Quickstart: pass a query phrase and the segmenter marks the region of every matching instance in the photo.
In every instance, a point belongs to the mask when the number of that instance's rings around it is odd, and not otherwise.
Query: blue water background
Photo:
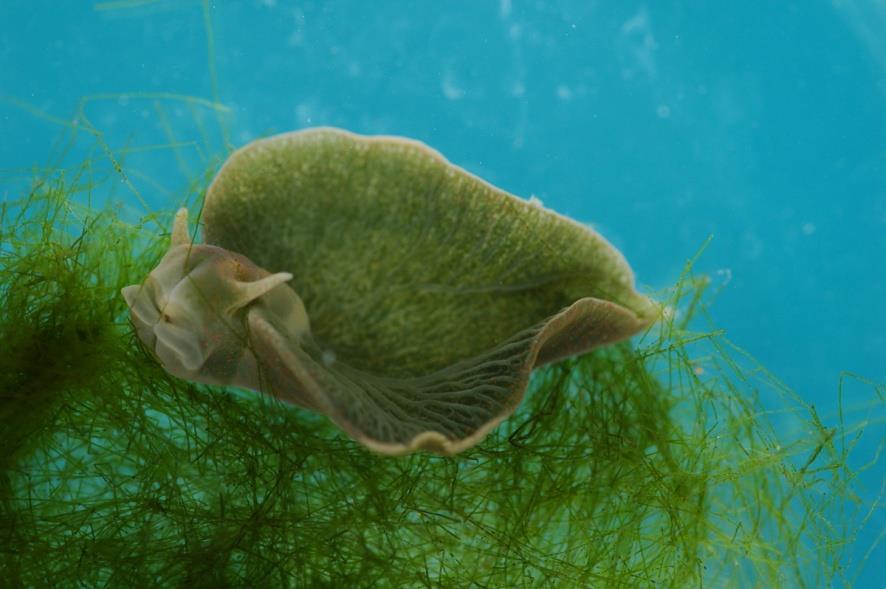
[[[175,208],[188,183],[227,142],[235,147],[265,134],[318,125],[334,125],[363,133],[407,135],[430,144],[454,162],[518,196],[536,195],[547,206],[596,227],[627,255],[644,290],[659,290],[673,283],[686,262],[713,235],[697,266],[720,292],[712,309],[714,324],[826,415],[834,416],[840,373],[847,370],[881,382],[886,381],[886,2],[880,0],[697,2],[459,0],[435,1],[162,1],[2,0],[0,8],[0,195],[13,199],[36,166],[73,165],[89,157],[107,168],[107,159],[87,132],[72,145],[58,141],[80,110],[122,158],[129,181],[150,208]],[[144,211],[130,188],[114,178],[111,192],[135,213]],[[877,587],[876,562],[886,560],[882,545],[873,555],[859,586]],[[852,556],[859,558],[884,526],[880,511]],[[133,92],[187,95],[223,104],[222,113],[201,103]],[[870,400],[870,388],[848,386],[848,404]],[[867,474],[873,493],[885,474],[880,466]],[[178,141],[180,148],[149,148]]]

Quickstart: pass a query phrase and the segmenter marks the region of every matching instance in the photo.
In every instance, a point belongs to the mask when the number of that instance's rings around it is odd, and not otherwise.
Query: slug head
[[[175,217],[171,247],[143,284],[122,288],[138,336],[155,354],[165,369],[175,376],[202,383],[243,385],[254,383],[258,377],[257,362],[251,350],[247,325],[247,312],[256,311],[284,337],[297,342],[309,334],[309,322],[303,303],[296,293],[284,283],[293,277],[288,273],[271,274],[243,256],[218,247],[190,243],[187,232],[187,211],[181,208]]]

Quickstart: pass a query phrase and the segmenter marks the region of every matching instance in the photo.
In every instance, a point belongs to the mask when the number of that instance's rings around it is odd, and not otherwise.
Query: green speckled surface
[[[637,330],[654,316],[655,308],[633,289],[633,275],[621,255],[593,230],[497,189],[453,165],[420,143],[391,137],[369,138],[329,128],[282,135],[250,144],[232,155],[209,189],[203,214],[205,241],[243,254],[271,272],[286,271],[295,275],[290,284],[304,300],[317,341],[351,366],[392,376],[416,376],[485,351],[586,296],[615,302],[638,315]]]

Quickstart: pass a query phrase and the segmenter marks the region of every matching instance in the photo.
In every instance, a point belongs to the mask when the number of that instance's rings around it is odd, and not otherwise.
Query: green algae
[[[479,445],[452,459],[422,454],[393,459],[377,456],[347,438],[325,419],[255,394],[192,384],[168,376],[134,336],[119,289],[140,279],[156,264],[169,240],[155,226],[169,227],[171,214],[126,225],[113,210],[98,211],[73,203],[79,180],[46,176],[21,201],[4,204],[0,240],[0,565],[7,586],[94,586],[565,587],[806,586],[849,585],[865,562],[847,562],[849,547],[881,500],[865,500],[849,455],[860,436],[882,436],[882,420],[853,421],[842,411],[824,419],[716,331],[693,331],[707,309],[706,280],[687,274],[662,296],[675,312],[639,339],[546,367],[535,374],[524,404]],[[884,387],[857,379],[872,399],[861,411],[882,410]]]

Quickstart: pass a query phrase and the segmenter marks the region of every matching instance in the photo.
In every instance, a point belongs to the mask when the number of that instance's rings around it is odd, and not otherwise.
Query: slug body
[[[137,334],[169,373],[195,382],[245,387],[324,414],[360,443],[382,454],[403,454],[420,449],[451,455],[473,446],[520,405],[533,368],[629,337],[654,322],[659,307],[634,289],[632,272],[621,254],[592,229],[498,189],[446,161],[440,154],[411,139],[362,136],[334,129],[314,129],[259,140],[233,153],[208,188],[203,211],[205,244],[189,243],[186,210],[176,214],[170,250],[142,284],[123,288]]]

